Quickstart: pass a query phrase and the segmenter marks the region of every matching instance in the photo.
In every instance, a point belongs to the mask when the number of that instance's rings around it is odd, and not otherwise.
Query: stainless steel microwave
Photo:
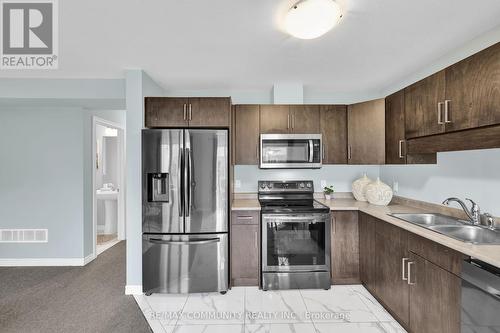
[[[322,134],[262,134],[260,137],[260,168],[266,169],[277,168],[321,168],[322,164],[321,148],[322,146]]]

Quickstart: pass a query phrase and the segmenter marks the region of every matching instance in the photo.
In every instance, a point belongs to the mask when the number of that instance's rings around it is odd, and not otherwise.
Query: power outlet
[[[237,189],[241,188],[241,181],[239,180],[235,180],[234,185],[235,189]]]
[[[326,180],[321,180],[320,185],[321,183],[321,189],[325,188],[327,185],[327,184]]]
[[[396,194],[399,190],[399,185],[397,181],[393,181],[393,186],[392,186],[394,194],[395,192]]]

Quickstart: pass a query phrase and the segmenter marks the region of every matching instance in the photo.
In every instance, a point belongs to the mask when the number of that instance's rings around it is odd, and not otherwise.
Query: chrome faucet
[[[471,223],[475,225],[479,225],[480,223],[480,207],[472,200],[467,198],[465,199],[471,202],[471,206],[470,210],[468,209],[466,204],[461,200],[457,198],[453,197],[452,197],[443,201],[442,205],[449,205],[450,202],[454,201],[458,203],[462,208],[468,217]]]

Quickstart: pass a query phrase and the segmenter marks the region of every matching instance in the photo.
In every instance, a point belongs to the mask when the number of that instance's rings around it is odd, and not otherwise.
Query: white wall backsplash
[[[398,181],[399,189],[396,195],[434,203],[440,203],[448,197],[470,198],[476,201],[484,212],[488,212],[496,216],[500,216],[500,149],[492,149],[488,150],[481,150],[439,153],[437,165],[380,166],[380,176],[383,181],[392,186],[394,181]]]
[[[254,165],[236,165],[234,172],[235,181],[240,183],[238,188],[234,188],[236,193],[242,193],[257,192],[257,180],[313,180],[315,191],[322,192],[321,180],[325,180],[328,185],[333,185],[336,192],[351,192],[351,182],[362,176],[365,171],[370,178],[374,179],[379,176],[379,166],[367,165],[360,166],[348,165],[326,165],[319,169],[260,169]]]

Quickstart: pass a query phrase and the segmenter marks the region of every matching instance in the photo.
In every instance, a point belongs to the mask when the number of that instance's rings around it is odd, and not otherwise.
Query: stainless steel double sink
[[[473,225],[466,221],[435,213],[394,213],[389,215],[410,223],[414,224],[439,233],[464,242],[475,244],[500,244],[500,230],[493,230],[483,226]]]

